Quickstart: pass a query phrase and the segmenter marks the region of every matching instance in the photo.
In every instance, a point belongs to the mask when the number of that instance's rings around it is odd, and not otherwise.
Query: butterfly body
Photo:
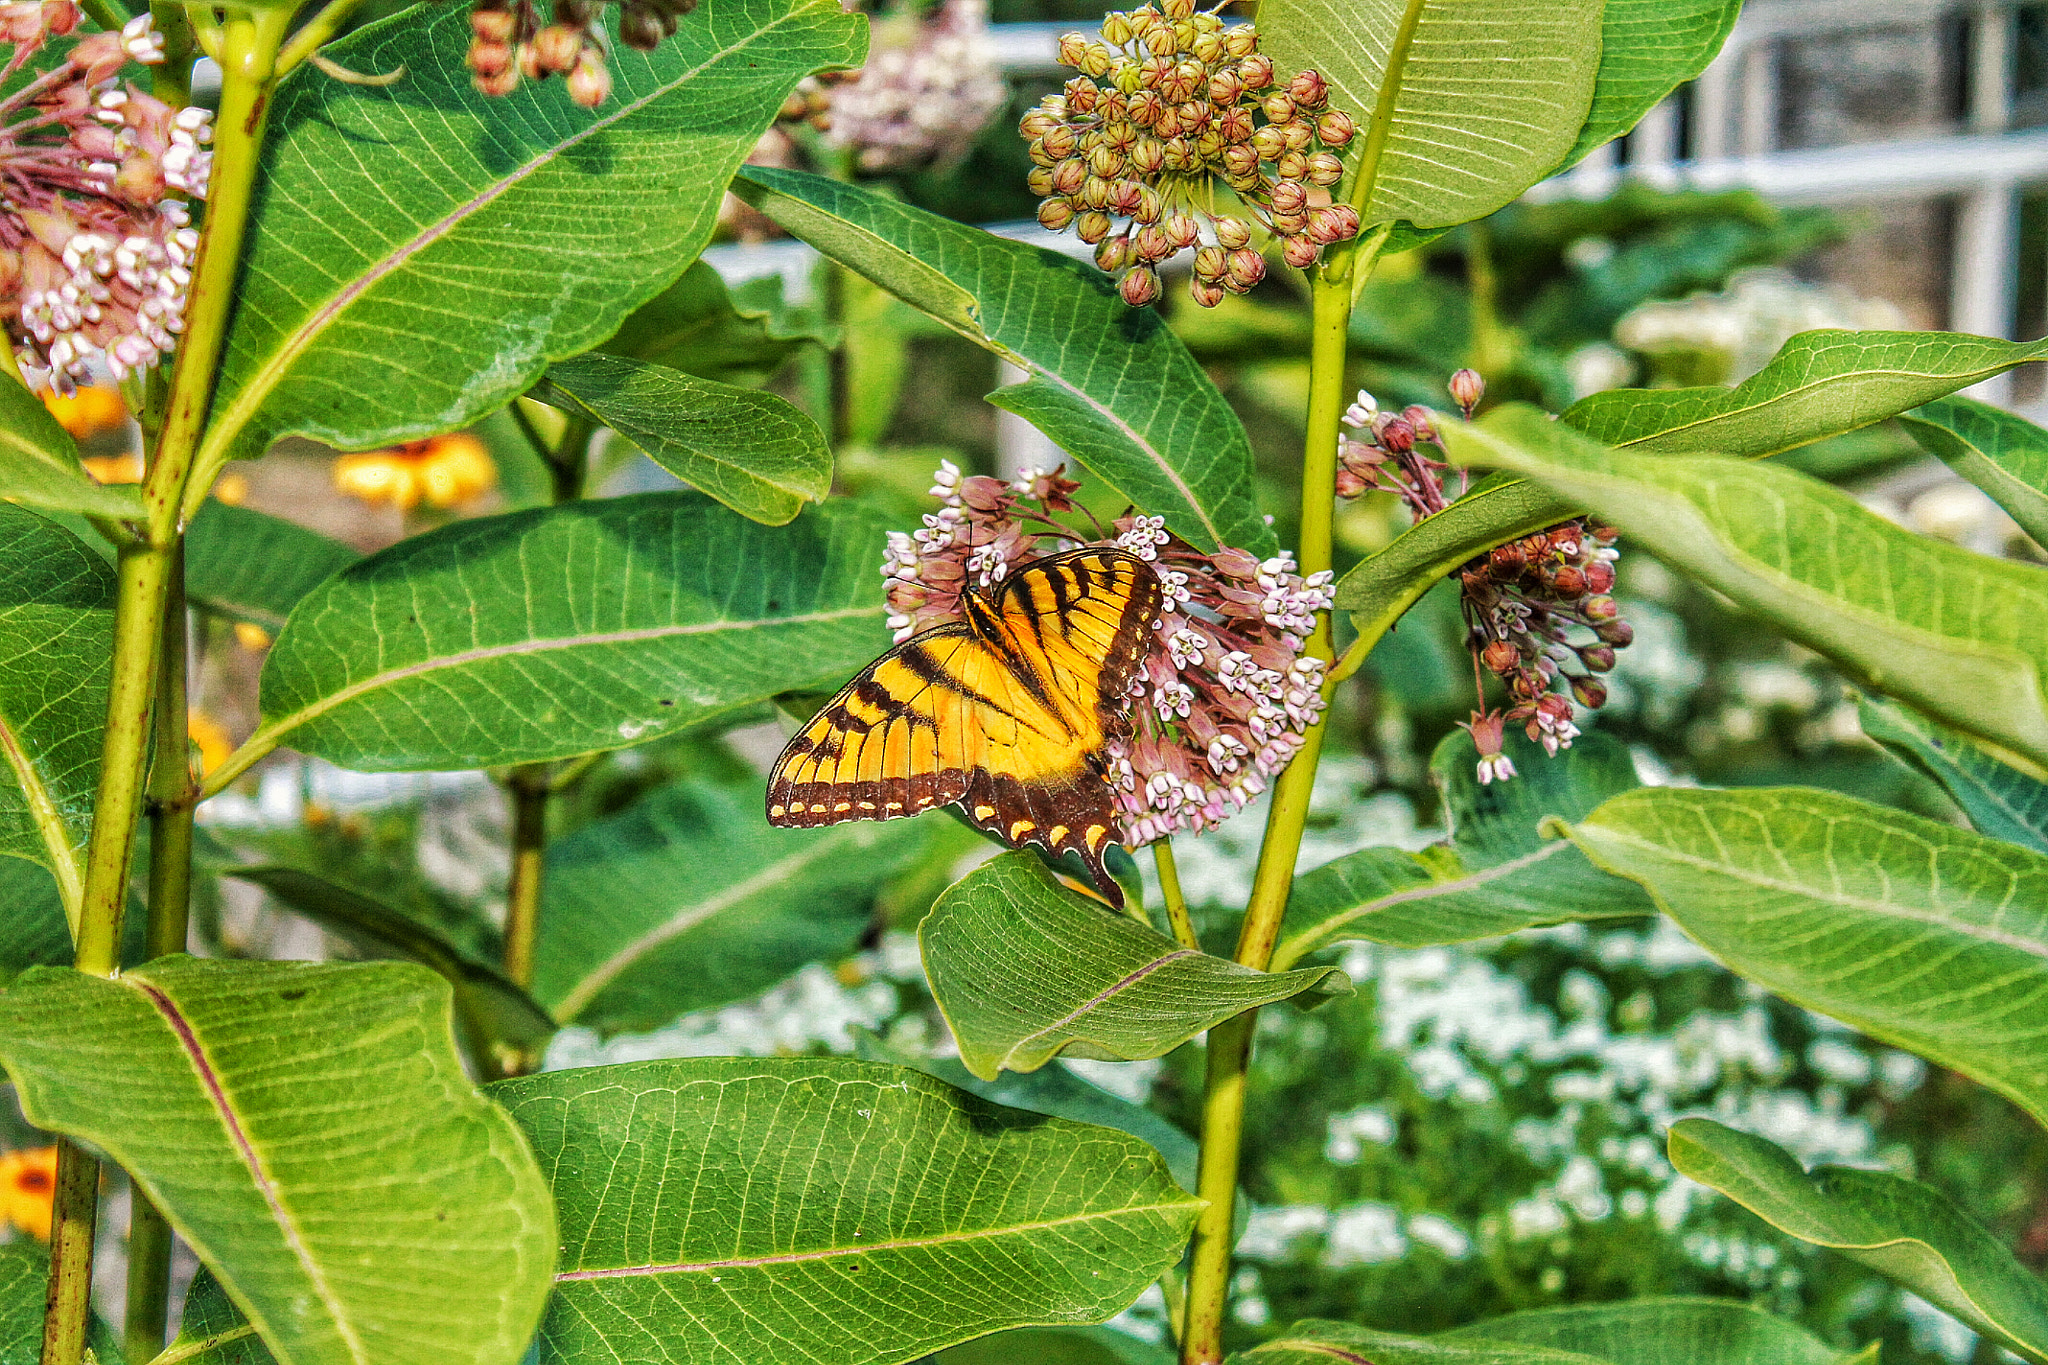
[[[1130,733],[1129,690],[1149,645],[1164,595],[1150,565],[1125,551],[1089,547],[1022,564],[995,592],[962,594],[963,619],[922,632],[897,646],[865,670],[792,737],[770,773],[767,816],[777,826],[814,826],[858,819],[892,819],[958,802],[970,822],[1012,846],[1035,844],[1055,853],[1076,852],[1105,896],[1120,905],[1121,897],[1102,857],[1116,837],[1115,793],[1105,775],[1107,744]]]

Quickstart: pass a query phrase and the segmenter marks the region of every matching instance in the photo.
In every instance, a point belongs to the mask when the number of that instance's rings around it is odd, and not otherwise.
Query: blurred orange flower
[[[19,1151],[0,1152],[0,1225],[11,1224],[39,1240],[47,1241],[50,1236],[57,1169],[57,1148],[50,1146]]]
[[[465,503],[490,490],[496,483],[497,471],[488,450],[475,436],[456,432],[381,450],[341,456],[335,463],[332,480],[337,490],[372,504],[389,504],[405,512],[423,501],[442,509]]]
[[[222,476],[215,485],[212,491],[212,496],[221,503],[232,506],[239,506],[246,500],[249,490],[249,482],[243,474],[231,472]]]
[[[61,426],[76,439],[82,440],[101,433],[118,429],[125,425],[127,418],[126,408],[118,390],[110,387],[79,387],[70,396],[47,391],[43,395],[43,402]]]
[[[251,622],[235,622],[233,632],[237,641],[244,649],[254,652],[267,648],[271,642],[271,635],[263,628]]]
[[[199,750],[201,776],[208,775],[230,757],[235,747],[231,736],[223,725],[197,708],[190,708],[188,712],[188,734],[192,743]]]
[[[144,471],[140,455],[128,454],[82,457],[81,462],[90,476],[103,485],[141,483]]]

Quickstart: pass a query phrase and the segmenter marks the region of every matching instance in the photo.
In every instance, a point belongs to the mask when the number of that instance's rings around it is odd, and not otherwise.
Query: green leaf
[[[1795,334],[1764,368],[1733,388],[1717,386],[1658,390],[1619,389],[1594,394],[1573,405],[1560,420],[1609,445],[1644,452],[1758,457],[1777,453],[1884,420],[2029,361],[2048,357],[2048,342],[2017,343],[1956,333],[1823,330]]]
[[[2048,785],[1998,760],[1961,735],[1894,703],[1868,697],[1860,699],[1859,714],[1864,734],[1939,783],[1958,804],[1978,832],[2048,854]]]
[[[83,884],[83,860],[98,780],[101,740],[106,726],[116,586],[112,566],[68,531],[26,509],[0,503],[0,852],[35,860],[55,873],[66,907],[75,907]]]
[[[1580,819],[1613,795],[1639,786],[1626,746],[1599,731],[1585,735],[1555,757],[1511,727],[1504,748],[1519,773],[1512,781],[1483,785],[1476,780],[1476,748],[1468,735],[1457,730],[1440,743],[1432,759],[1432,776],[1442,791],[1451,840],[1420,853],[1385,847],[1363,849],[1297,876],[1289,898],[1284,940],[1272,960],[1277,970],[1336,942],[1357,939],[1406,947],[1430,946],[1495,936],[1542,923],[1654,914],[1655,907],[1636,885],[1599,871],[1566,839],[1538,832],[1546,818]]]
[[[410,11],[367,25],[323,50],[334,61],[358,71],[406,70],[402,88],[386,89],[339,82],[307,65],[280,86],[264,151],[256,214],[199,468],[260,452],[273,438],[295,433],[345,448],[365,448],[457,428],[497,408],[530,386],[548,364],[596,346],[681,273],[709,239],[726,182],[798,80],[816,69],[859,65],[866,26],[827,0],[708,0],[672,38],[645,54],[612,45],[613,94],[597,111],[573,106],[559,83],[530,82],[503,99],[477,94],[464,63],[469,21],[456,9]]]
[[[1848,1365],[1848,1358],[1798,1325],[1746,1304],[1714,1298],[1641,1298],[1619,1303],[1575,1305],[1516,1313],[1438,1335],[1435,1341],[1453,1343],[1481,1340],[1587,1354],[1611,1365],[1812,1365]]]
[[[1165,1347],[1140,1340],[1108,1326],[1074,1328],[1029,1328],[988,1336],[947,1350],[933,1357],[934,1365],[1173,1365],[1175,1357]]]
[[[1196,1185],[1199,1147],[1191,1136],[1156,1111],[1116,1096],[1060,1065],[1048,1065],[1028,1074],[1002,1073],[990,1082],[975,1076],[954,1057],[907,1056],[865,1030],[855,1030],[856,1054],[863,1060],[910,1067],[971,1094],[1008,1107],[1113,1128],[1138,1138],[1162,1154],[1176,1183],[1191,1190]]]
[[[403,541],[331,578],[304,599],[267,657],[262,677],[263,736],[354,769],[376,771],[455,769],[554,759],[642,742],[781,693],[833,688],[887,646],[878,575],[884,531],[875,517],[849,505],[813,510],[784,528],[764,528],[697,494],[661,493],[578,503],[465,521]]]
[[[1351,613],[1361,635],[1380,636],[1434,585],[1469,559],[1498,545],[1569,518],[1575,510],[1571,503],[1547,489],[1523,479],[1498,474],[1480,481],[1449,507],[1409,527],[1383,549],[1360,562],[1337,583],[1336,607]]]
[[[920,821],[856,822],[804,830],[772,828],[764,816],[758,782],[739,794],[688,780],[650,793],[624,811],[554,842],[549,849],[534,992],[561,1021],[611,1032],[654,1030],[683,1014],[754,995],[807,963],[849,955],[872,925],[874,894],[922,853],[931,829]]]
[[[284,1365],[383,1360],[513,1363],[525,1349],[545,1300],[555,1235],[545,1184],[516,1128],[465,1079],[449,1037],[449,988],[435,975],[409,964],[304,964],[204,961],[174,956],[107,980],[71,970],[33,969],[0,994],[0,1053],[31,1123],[102,1147],[141,1185],[250,1318]],[[403,1273],[394,1277],[390,1258],[374,1249],[403,1247]]]
[[[1959,395],[1938,399],[1900,417],[1901,423],[1920,445],[1995,500],[2039,544],[2048,544],[2048,430],[1994,405]]]
[[[1602,48],[1590,113],[1563,165],[1573,164],[1601,145],[1628,132],[1677,87],[1699,75],[1721,50],[1740,12],[1741,0],[1607,0],[1601,24]]]
[[[433,970],[451,985],[458,1021],[479,1051],[494,1042],[537,1050],[557,1029],[551,1016],[498,968],[467,953],[430,926],[363,893],[302,870],[286,866],[233,867],[226,875],[260,886],[282,905],[322,926],[367,954],[408,959]]]
[[[1827,484],[1769,463],[1647,455],[1603,449],[1533,409],[1511,404],[1474,425],[1446,422],[1445,440],[1457,461],[1509,469],[1532,478],[1619,526],[1628,538],[1791,638],[1825,654],[1858,681],[2048,768],[2048,715],[2044,715],[2042,669],[2048,666],[2048,573],[2036,566],[1990,558],[1898,528]]]
[[[1544,1347],[1483,1341],[1453,1342],[1381,1331],[1340,1322],[1311,1319],[1296,1322],[1268,1341],[1228,1357],[1226,1365],[1370,1365],[1612,1365],[1596,1356]],[[1683,1365],[1711,1365],[1688,1357]]]
[[[2048,1362],[2048,1286],[2021,1265],[1995,1236],[1932,1186],[1880,1172],[1826,1165],[1806,1173],[1788,1151],[1766,1140],[1697,1116],[1673,1123],[1668,1136],[1669,1159],[1682,1174],[1724,1193],[1782,1231],[1807,1242],[1833,1248],[1884,1275],[2028,1360]]]
[[[187,598],[193,605],[228,618],[253,623],[274,634],[281,629],[295,604],[320,583],[363,557],[349,546],[282,518],[209,499],[188,526],[185,542]]]
[[[1519,0],[1473,0],[1433,5],[1421,0],[1266,0],[1257,15],[1262,50],[1272,56],[1282,81],[1301,69],[1317,69],[1331,85],[1331,105],[1352,114],[1359,130],[1352,157],[1372,179],[1360,208],[1365,226],[1402,219],[1421,229],[1473,221],[1503,207],[1559,166],[1587,123],[1601,62],[1603,0],[1558,0],[1536,7]],[[1383,109],[1389,118],[1383,149],[1372,167],[1373,121]]]
[[[1270,974],[1185,948],[1125,915],[1063,887],[1036,855],[1023,850],[1000,856],[975,869],[940,896],[918,930],[930,988],[959,1045],[961,1060],[974,1075],[993,1081],[1000,1070],[1031,1072],[1061,1053],[1116,1061],[1159,1057],[1213,1025],[1256,1007],[1307,995],[1314,1003],[1352,992],[1348,978],[1332,967]]]
[[[64,905],[54,876],[42,864],[18,857],[0,856],[0,987],[32,966],[70,966],[74,960],[74,947]],[[122,961],[125,967],[140,963],[146,956],[146,917],[138,900],[131,895],[123,923]]]
[[[100,485],[87,475],[80,463],[75,443],[38,396],[8,377],[0,385],[0,500],[46,510],[116,518],[136,518],[143,514],[138,485]]]
[[[1654,788],[1616,796],[1569,830],[1572,838],[1601,867],[1639,881],[1687,933],[1728,967],[1785,997],[1980,1080],[2048,1123],[2048,932],[2048,857],[1979,834],[1828,792],[1796,788],[1721,791]]]
[[[1577,1305],[1535,1310],[1488,1320],[1423,1339],[1340,1323],[1308,1319],[1283,1330],[1275,1339],[1229,1357],[1228,1365],[1541,1365],[1852,1365],[1851,1361],[1797,1325],[1742,1303],[1701,1298],[1646,1298],[1617,1303]]]
[[[720,383],[752,387],[769,379],[796,350],[806,343],[832,346],[838,331],[809,308],[784,303],[779,274],[752,280],[730,292],[715,268],[700,261],[692,265],[675,283],[630,315],[612,338],[598,348],[601,352],[660,365]]]
[[[718,383],[657,365],[592,352],[551,366],[537,397],[611,428],[674,475],[754,521],[781,526],[793,519],[806,501],[822,502],[831,486],[833,461],[823,433],[812,420],[778,395]]]
[[[1254,501],[1252,455],[1244,428],[1213,383],[1155,311],[1125,306],[1107,277],[1091,265],[963,225],[846,184],[799,172],[747,167],[734,182],[733,191],[811,245],[959,333],[1028,372],[1028,382],[990,394],[990,401],[1031,421],[1122,495],[1206,552],[1221,543],[1269,556],[1277,544]]]
[[[169,1350],[177,1353],[175,1365],[274,1365],[275,1359],[254,1327],[234,1304],[213,1274],[202,1266],[193,1277],[184,1301],[180,1329]]]
[[[48,1271],[48,1253],[39,1245],[23,1241],[0,1245],[0,1365],[40,1365]],[[86,1347],[105,1365],[119,1365],[123,1358],[118,1338],[96,1311],[89,1316]]]
[[[646,1062],[527,1077],[491,1087],[551,1170],[564,1250],[540,1343],[541,1365],[594,1359],[663,1361],[683,1365],[780,1360],[828,1360],[837,1365],[892,1365],[1009,1326],[1097,1323],[1115,1314],[1180,1255],[1200,1202],[1174,1186],[1158,1154],[1123,1133],[1000,1108],[910,1070],[839,1059],[700,1058]]]

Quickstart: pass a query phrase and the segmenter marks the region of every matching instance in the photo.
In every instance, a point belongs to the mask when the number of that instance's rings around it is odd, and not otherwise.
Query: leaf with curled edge
[[[464,64],[469,20],[458,8],[412,10],[367,24],[323,51],[356,71],[406,70],[406,81],[388,89],[344,83],[306,65],[283,81],[275,99],[237,301],[197,468],[257,454],[280,435],[300,434],[343,448],[366,448],[459,428],[524,392],[548,365],[606,341],[632,311],[674,282],[708,242],[727,181],[800,79],[816,70],[860,64],[867,25],[829,0],[705,0],[670,39],[644,54],[613,44],[611,97],[596,111],[572,105],[559,82],[529,82],[502,99],[476,93]]]
[[[33,968],[0,994],[0,1056],[31,1123],[101,1147],[129,1173],[216,1276],[283,1365],[359,1365],[399,1359],[430,1365],[513,1365],[525,1350],[547,1295],[556,1237],[546,1186],[523,1137],[466,1079],[450,1036],[450,990],[438,976],[408,963],[320,964],[210,961],[174,955],[107,979],[66,969]],[[403,1246],[403,1274],[364,1248]]]
[[[139,518],[143,511],[139,488],[133,484],[101,485],[88,476],[80,463],[75,442],[54,417],[40,397],[12,378],[0,376],[0,500],[42,510],[118,518]]]
[[[1980,834],[1829,792],[1799,788],[1716,790],[1646,788],[1614,797],[1566,831],[1598,866],[1641,883],[1667,915],[1729,969],[1792,1001],[1970,1076],[2048,1121],[2048,857]]]
[[[1901,425],[1923,447],[1997,502],[2037,544],[2048,544],[2048,430],[2012,412],[1972,398],[1951,394],[1900,416]]]
[[[1088,264],[948,220],[863,189],[802,172],[747,166],[733,183],[734,192],[809,244],[972,341],[1027,371],[1028,381],[990,394],[989,401],[1036,424],[1099,478],[1205,552],[1223,544],[1270,556],[1278,543],[1256,504],[1250,438],[1222,394],[1155,311],[1125,306],[1106,276]]]
[[[1874,514],[1841,490],[1771,462],[1611,450],[1529,407],[1509,404],[1474,424],[1445,421],[1443,437],[1454,461],[1523,474],[1620,528],[1628,542],[1652,551],[1675,569],[1723,594],[1788,637],[1826,655],[1850,676],[2048,771],[2048,572],[2038,566],[1993,558],[1910,532]]]
[[[1350,980],[1332,967],[1268,973],[1190,949],[1063,886],[1034,853],[1016,850],[979,866],[942,894],[918,929],[927,979],[971,1073],[991,1081],[1003,1070],[1031,1072],[1060,1054],[1124,1061],[1161,1056],[1214,1025],[1253,1008],[1286,1000],[1309,1005],[1352,993]]]
[[[2048,1286],[2018,1262],[1998,1237],[1931,1186],[1882,1172],[1829,1165],[1805,1171],[1791,1154],[1770,1141],[1694,1116],[1672,1124],[1667,1143],[1671,1161],[1681,1174],[1723,1193],[1775,1227],[1809,1243],[1834,1249],[1879,1272],[2025,1359],[2048,1363]]]
[[[1158,1154],[1126,1133],[996,1106],[913,1070],[844,1059],[686,1058],[556,1072],[496,1084],[489,1089],[526,1133],[551,1176],[563,1239],[556,1289],[538,1339],[541,1365],[602,1359],[716,1365],[739,1361],[829,1361],[839,1365],[895,1365],[1010,1326],[1097,1324],[1116,1314],[1180,1257],[1201,1201],[1175,1186]]]

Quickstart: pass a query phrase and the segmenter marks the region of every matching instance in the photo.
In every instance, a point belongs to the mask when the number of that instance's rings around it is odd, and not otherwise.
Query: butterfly
[[[972,824],[1012,846],[1036,845],[1054,854],[1076,853],[1107,900],[1121,908],[1124,897],[1102,861],[1116,829],[1115,793],[1106,775],[1106,745],[1131,733],[1131,690],[1161,611],[1164,590],[1149,564],[1123,550],[1086,548],[1043,557],[1020,566],[993,593],[963,592],[963,620],[926,630],[896,646],[861,673],[792,737],[769,773],[766,814],[774,825],[808,827],[861,819],[893,819],[957,802]]]

